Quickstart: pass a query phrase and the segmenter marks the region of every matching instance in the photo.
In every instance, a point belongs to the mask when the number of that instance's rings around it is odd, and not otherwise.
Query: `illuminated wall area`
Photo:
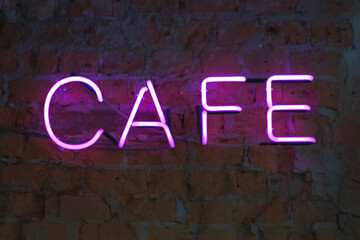
[[[360,240],[360,2],[356,0],[104,0],[31,0],[0,0],[0,239],[14,240],[256,240]]]

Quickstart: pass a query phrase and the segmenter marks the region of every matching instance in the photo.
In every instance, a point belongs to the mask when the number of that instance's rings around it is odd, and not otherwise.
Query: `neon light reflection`
[[[207,90],[206,85],[207,83],[222,82],[244,82],[246,81],[246,77],[240,76],[229,76],[225,77],[210,77],[206,78],[202,81],[201,88],[201,97],[202,107],[203,107],[201,119],[202,119],[202,145],[206,145],[208,140],[207,119],[207,112],[241,112],[242,108],[239,106],[209,106],[207,103]]]
[[[58,145],[63,148],[73,150],[78,150],[87,148],[94,144],[100,137],[104,131],[103,129],[99,129],[92,138],[88,141],[84,143],[80,144],[68,144],[61,141],[54,133],[51,127],[49,116],[49,111],[51,100],[53,96],[57,89],[64,85],[68,83],[75,82],[80,82],[88,85],[95,91],[97,98],[99,102],[103,102],[103,97],[101,92],[98,86],[92,81],[86,78],[78,76],[73,76],[71,77],[65,78],[56,83],[49,91],[45,100],[44,109],[44,117],[45,127],[51,139]]]
[[[273,131],[272,116],[274,111],[309,111],[311,108],[307,105],[277,105],[273,106],[272,95],[272,82],[275,81],[313,81],[313,75],[275,75],[267,79],[266,85],[266,97],[268,109],[267,114],[267,134],[270,140],[274,142],[280,142],[287,143],[285,142],[294,143],[315,143],[316,139],[312,137],[277,137],[273,135]]]
[[[170,147],[173,148],[175,147],[175,143],[170,130],[166,123],[166,120],[162,110],[151,80],[147,80],[147,87],[142,87],[139,92],[139,93],[132,110],[127,122],[125,128],[119,141],[119,148],[122,148],[125,144],[126,139],[128,134],[131,127],[159,127],[163,128],[167,137]],[[152,98],[159,117],[160,121],[134,121],[134,119],[144,95],[149,89],[150,94]]]

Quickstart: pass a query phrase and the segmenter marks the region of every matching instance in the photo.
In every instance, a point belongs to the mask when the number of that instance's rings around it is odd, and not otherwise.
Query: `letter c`
[[[104,131],[103,129],[99,129],[92,138],[88,141],[84,143],[78,144],[68,144],[63,142],[58,138],[56,136],[53,131],[51,127],[49,116],[49,112],[50,104],[52,98],[56,90],[60,87],[68,83],[73,82],[79,82],[84,83],[88,85],[95,91],[97,98],[99,102],[103,102],[103,97],[101,92],[98,86],[92,81],[86,78],[78,76],[74,76],[65,78],[56,83],[49,91],[45,100],[44,109],[44,120],[46,129],[51,139],[58,145],[63,148],[73,150],[78,150],[87,148],[94,144],[100,137]]]

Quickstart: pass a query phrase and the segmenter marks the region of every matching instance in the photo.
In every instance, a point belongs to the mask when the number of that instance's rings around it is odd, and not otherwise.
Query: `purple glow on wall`
[[[315,138],[311,137],[275,137],[273,134],[272,119],[273,111],[308,111],[311,109],[309,105],[273,105],[272,98],[272,82],[275,81],[313,81],[313,75],[275,75],[267,79],[266,85],[266,97],[268,109],[267,114],[267,134],[270,140],[274,142],[291,143],[314,143],[316,142]]]
[[[170,147],[173,148],[175,147],[175,143],[170,130],[166,123],[166,120],[160,105],[158,98],[156,94],[152,83],[150,79],[147,82],[147,87],[142,87],[140,90],[137,98],[134,105],[123,132],[119,142],[119,148],[122,148],[124,145],[128,134],[131,127],[159,127],[163,128],[167,137]],[[149,91],[155,105],[160,121],[161,122],[155,121],[134,121],[135,116],[146,91]]]
[[[88,141],[84,143],[80,144],[68,144],[61,141],[54,133],[51,127],[49,115],[49,111],[51,100],[53,96],[57,89],[64,85],[68,83],[75,82],[80,82],[88,85],[95,91],[97,98],[99,102],[103,102],[103,97],[101,92],[98,86],[92,81],[86,78],[78,76],[73,76],[71,77],[65,78],[56,83],[49,91],[45,100],[44,109],[44,117],[45,127],[51,139],[58,145],[63,148],[73,150],[78,150],[87,148],[94,144],[100,137],[104,131],[103,129],[99,129],[92,138]]]
[[[267,79],[266,84],[266,99],[268,108],[272,107],[273,106],[272,95],[272,82],[275,81],[280,81],[284,82],[289,81],[289,82],[296,81],[311,81],[313,80],[313,76],[311,75],[274,75]]]
[[[207,144],[208,136],[207,125],[208,127],[207,120],[207,112],[241,112],[242,108],[239,106],[209,106],[207,103],[207,89],[206,87],[207,83],[224,82],[245,82],[246,78],[242,76],[227,76],[225,77],[210,77],[206,78],[202,81],[201,88],[201,98],[202,106],[204,110],[202,112],[202,144],[205,145]]]

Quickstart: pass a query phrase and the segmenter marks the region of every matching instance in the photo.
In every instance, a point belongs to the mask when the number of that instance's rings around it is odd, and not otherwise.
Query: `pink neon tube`
[[[274,75],[267,79],[266,86],[266,95],[267,105],[269,108],[273,106],[272,97],[272,82],[275,81],[290,81],[288,82],[297,81],[311,81],[313,80],[313,76],[311,75]]]
[[[202,145],[206,145],[208,140],[207,121],[207,112],[241,112],[242,108],[239,106],[209,106],[207,103],[207,89],[206,87],[207,83],[224,82],[245,82],[246,78],[242,76],[227,76],[223,77],[210,77],[206,78],[202,81],[201,88],[201,96],[202,106],[204,110],[202,112]]]
[[[315,138],[311,137],[277,137],[273,135],[272,116],[273,112],[276,111],[304,111],[308,111],[311,109],[310,106],[306,105],[275,105],[277,106],[273,106],[268,110],[267,115],[267,130],[268,136],[272,142],[281,142],[302,143],[314,143],[316,142]]]
[[[175,143],[170,130],[168,126],[166,124],[166,120],[162,110],[151,80],[147,80],[147,87],[143,87],[141,88],[130,115],[122,135],[119,142],[119,148],[122,148],[124,145],[128,134],[131,127],[159,127],[163,128],[167,137],[170,147],[173,148],[175,147]],[[144,95],[147,90],[150,92],[160,120],[160,122],[154,121],[135,121],[134,123],[134,119],[140,105],[142,99]]]
[[[204,110],[203,109],[201,118],[202,120],[202,144],[205,146],[207,143],[208,139],[208,135],[207,118],[207,112],[208,111]]]
[[[201,95],[202,107],[209,112],[228,112],[226,111],[233,112],[241,112],[242,108],[239,106],[209,106],[207,103],[207,90],[206,85],[207,83],[222,82],[245,82],[246,78],[242,76],[233,76],[231,77],[210,77],[206,78],[202,81],[201,88]]]
[[[274,75],[269,78],[266,83],[266,97],[268,109],[267,114],[267,134],[270,140],[274,142],[279,142],[302,143],[314,143],[316,142],[315,138],[311,137],[276,137],[273,135],[272,120],[272,115],[273,111],[309,111],[311,106],[305,105],[273,105],[272,96],[272,82],[275,81],[313,81],[313,75]]]
[[[49,117],[49,111],[51,100],[53,96],[57,89],[66,84],[72,82],[79,82],[84,83],[88,85],[95,91],[97,98],[99,102],[103,102],[102,94],[98,86],[92,81],[86,78],[78,76],[71,77],[65,78],[56,83],[49,91],[45,100],[44,109],[44,120],[46,129],[51,139],[58,145],[63,148],[73,150],[78,150],[83,149],[89,147],[95,143],[100,137],[104,131],[103,129],[99,129],[92,138],[88,141],[84,143],[80,144],[68,144],[63,142],[56,136],[52,130]]]

